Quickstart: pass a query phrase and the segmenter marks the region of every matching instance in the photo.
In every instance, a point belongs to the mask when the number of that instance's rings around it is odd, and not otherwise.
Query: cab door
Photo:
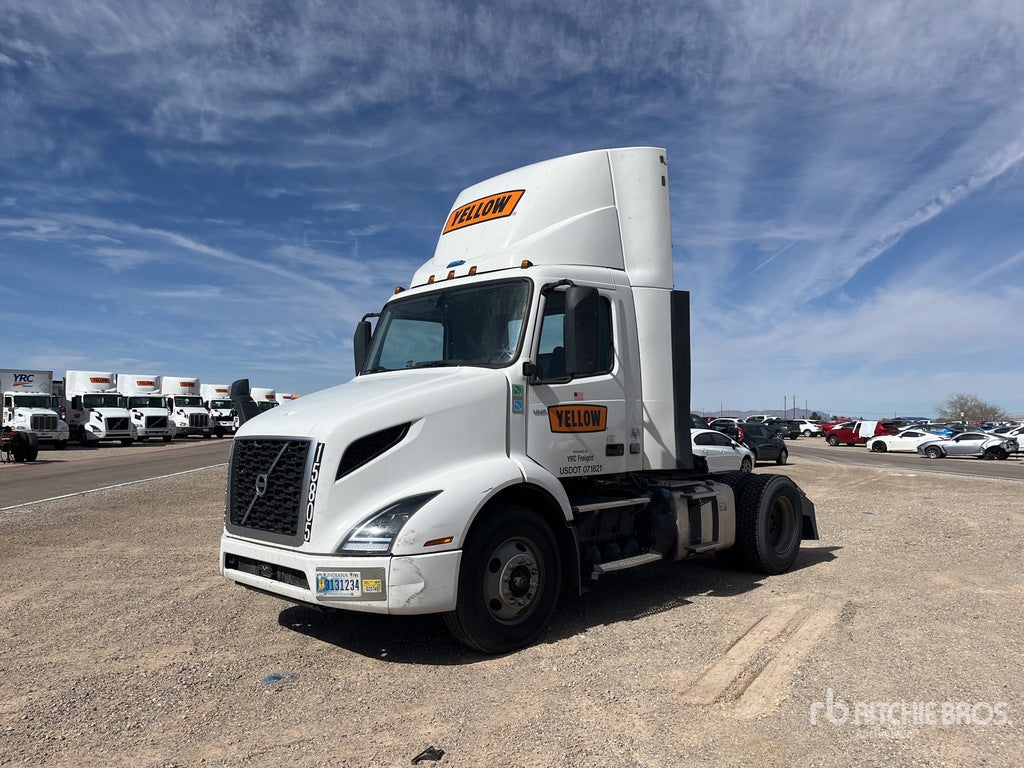
[[[638,397],[626,398],[631,379],[615,342],[617,325],[614,316],[623,314],[621,304],[618,311],[613,311],[617,299],[613,287],[599,290],[597,318],[598,362],[596,372],[571,378],[566,369],[566,339],[565,334],[566,294],[564,289],[548,290],[542,299],[541,321],[533,352],[536,372],[527,384],[527,455],[561,479],[579,478],[638,469],[640,465],[640,406]]]

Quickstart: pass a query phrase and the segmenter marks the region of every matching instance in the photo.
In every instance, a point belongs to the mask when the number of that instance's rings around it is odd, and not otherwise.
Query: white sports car
[[[945,440],[945,438],[930,432],[914,428],[908,428],[894,435],[882,435],[871,438],[867,441],[866,446],[870,451],[879,452],[891,451],[896,452],[916,452],[919,445],[924,442],[929,441]]]

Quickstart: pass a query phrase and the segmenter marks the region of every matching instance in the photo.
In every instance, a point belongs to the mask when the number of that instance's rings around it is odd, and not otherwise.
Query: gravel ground
[[[816,502],[822,540],[807,543],[793,571],[770,578],[724,569],[712,558],[651,566],[607,577],[584,597],[566,596],[541,643],[497,659],[468,652],[449,638],[438,617],[390,618],[338,613],[326,615],[239,588],[216,573],[225,480],[223,468],[12,510],[0,517],[0,765],[94,766],[401,766],[430,745],[446,751],[439,764],[455,766],[881,765],[902,766],[1020,766],[1024,752],[1024,646],[1021,482],[921,475],[839,465],[796,457],[786,470]]]

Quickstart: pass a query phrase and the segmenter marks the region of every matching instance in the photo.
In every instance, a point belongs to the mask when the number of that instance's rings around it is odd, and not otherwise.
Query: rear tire
[[[541,516],[526,507],[509,504],[493,509],[470,533],[464,551],[458,579],[458,596],[455,610],[444,614],[445,624],[456,639],[471,648],[490,654],[506,653],[528,645],[537,639],[546,627],[557,603],[561,585],[561,562],[557,540],[551,529]]]
[[[786,464],[788,460],[788,450],[782,449],[779,454],[776,460],[776,464],[781,466]]]
[[[812,436],[812,431],[808,429],[804,429],[802,433],[804,437],[808,437],[808,438]]]
[[[744,457],[741,463],[740,470],[738,471],[745,473],[751,473],[753,470],[753,464],[752,460],[748,457]]]
[[[736,541],[732,548],[721,553],[724,561],[767,574],[783,573],[791,567],[799,552],[803,525],[800,493],[793,481],[783,475],[763,474],[743,477],[733,486],[736,506]]]

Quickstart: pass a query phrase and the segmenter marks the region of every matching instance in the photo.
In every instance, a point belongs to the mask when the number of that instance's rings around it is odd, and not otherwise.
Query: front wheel
[[[884,442],[878,441],[874,441],[871,446],[871,450],[874,452],[887,452],[887,447]]]
[[[785,465],[788,460],[788,450],[782,449],[779,453],[776,460],[776,465]]]
[[[752,460],[748,457],[744,457],[741,463],[740,471],[746,473],[751,473],[753,469],[753,464]]]
[[[509,504],[493,509],[470,534],[464,552],[458,580],[458,594],[455,610],[444,615],[446,625],[455,638],[469,647],[491,654],[506,653],[523,647],[536,640],[547,625],[557,603],[561,582],[561,564],[557,541],[553,532],[540,515],[525,507]]]
[[[834,435],[829,435],[826,441],[829,445],[834,447],[839,445],[840,443],[838,436]]]
[[[925,449],[925,454],[927,458],[932,459],[936,459],[941,458],[943,454],[941,449],[936,446],[930,446]]]

